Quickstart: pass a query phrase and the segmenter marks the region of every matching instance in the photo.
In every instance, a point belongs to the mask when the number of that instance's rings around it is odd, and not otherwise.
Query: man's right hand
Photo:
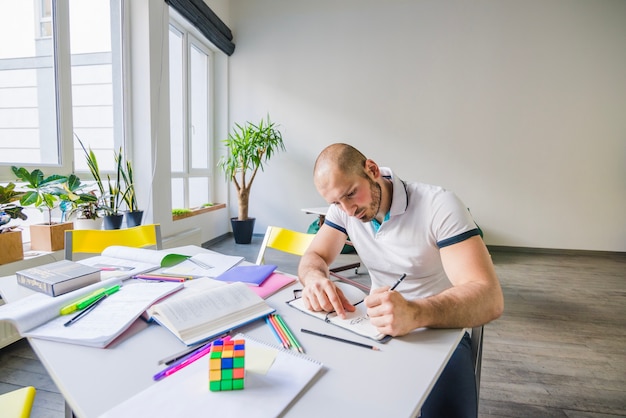
[[[335,311],[341,318],[345,319],[345,312],[352,312],[356,309],[347,299],[339,288],[328,278],[320,275],[320,277],[307,277],[302,296],[307,309],[318,312],[323,311],[330,312]]]

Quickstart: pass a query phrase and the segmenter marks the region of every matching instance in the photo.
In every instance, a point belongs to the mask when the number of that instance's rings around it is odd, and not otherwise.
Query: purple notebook
[[[241,282],[255,286],[260,286],[274,271],[277,267],[276,265],[266,264],[264,265],[256,265],[236,266],[228,270],[214,279],[227,282]]]

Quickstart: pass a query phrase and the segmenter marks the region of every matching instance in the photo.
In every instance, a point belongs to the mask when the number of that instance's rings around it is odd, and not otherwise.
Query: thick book
[[[100,269],[88,266],[75,262],[67,260],[59,261],[19,271],[15,273],[18,284],[54,297],[70,292],[100,281],[101,279],[101,273]]]
[[[202,289],[195,287],[186,287],[184,291],[152,306],[146,312],[149,320],[153,320],[165,327],[187,345],[193,345],[237,328],[248,323],[261,318],[275,311],[265,300],[256,294],[245,284],[240,282],[229,284],[220,283],[217,287],[212,285]],[[196,281],[190,281],[203,285],[213,280],[207,278]]]
[[[255,286],[260,286],[274,271],[277,267],[276,265],[268,264],[264,264],[262,265],[248,265],[236,266],[219,275],[214,279],[226,282],[241,282]]]
[[[212,392],[208,390],[208,370],[207,361],[197,361],[164,379],[151,385],[146,389],[114,407],[99,418],[128,418],[141,416],[184,417],[194,418],[206,417],[209,410],[211,416],[222,417],[271,418],[282,416],[296,398],[314,383],[317,376],[323,368],[323,364],[304,355],[256,340],[245,334],[239,334],[232,338],[245,340],[246,349],[245,358],[245,381],[243,390],[224,392]]]
[[[12,322],[22,336],[100,348],[106,347],[125,331],[155,302],[183,288],[183,283],[169,282],[159,282],[143,283],[135,280],[122,283],[120,279],[114,278],[94,284],[78,290],[54,298],[38,293],[0,307],[0,319]],[[110,295],[88,314],[70,326],[63,325],[78,313],[59,315],[63,307],[73,303],[98,290],[107,288],[121,284],[120,290]]]
[[[298,298],[287,301],[287,304],[292,307],[326,322],[340,327],[362,336],[381,342],[387,342],[391,337],[378,331],[371,323],[366,311],[366,308],[363,303],[366,293],[352,285],[340,282],[334,282],[340,288],[350,303],[356,308],[354,312],[346,312],[346,317],[344,320],[334,312],[317,312],[307,309],[302,298]]]

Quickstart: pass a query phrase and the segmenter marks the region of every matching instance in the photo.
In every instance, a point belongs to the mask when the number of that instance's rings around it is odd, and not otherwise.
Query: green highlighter
[[[110,295],[116,292],[120,289],[120,285],[116,285],[109,288],[105,288],[97,290],[94,292],[76,302],[73,303],[62,308],[60,312],[61,315],[66,315],[85,308],[104,295]]]

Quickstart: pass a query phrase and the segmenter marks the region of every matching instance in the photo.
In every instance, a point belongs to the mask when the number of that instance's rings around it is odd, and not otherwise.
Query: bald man
[[[314,168],[314,184],[319,193],[330,205],[323,224],[300,262],[298,276],[304,287],[302,296],[308,309],[315,311],[335,311],[341,316],[354,309],[329,278],[329,266],[340,252],[348,235],[370,275],[373,289],[364,302],[372,324],[382,333],[398,337],[421,327],[442,328],[470,328],[487,323],[501,316],[504,304],[501,288],[490,257],[479,230],[466,207],[455,194],[440,187],[401,180],[389,168],[380,167],[349,144],[333,144],[324,149],[317,158]],[[466,333],[422,408],[422,417],[477,417],[477,404],[470,338]],[[394,290],[390,289],[404,273],[408,276]]]

